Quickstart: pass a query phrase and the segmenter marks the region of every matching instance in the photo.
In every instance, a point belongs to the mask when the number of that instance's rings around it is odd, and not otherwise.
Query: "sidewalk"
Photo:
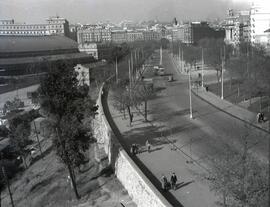
[[[175,149],[175,137],[169,136],[165,132],[164,125],[151,117],[153,112],[153,111],[149,114],[148,120],[152,120],[154,121],[145,122],[143,116],[137,111],[133,109],[134,120],[130,128],[129,123],[128,114],[126,119],[124,119],[123,114],[119,113],[113,106],[113,101],[111,96],[109,94],[108,101],[109,109],[114,120],[125,140],[126,144],[130,146],[134,143],[138,144],[140,153],[136,155],[159,181],[163,173],[169,180],[171,172],[175,172],[178,177],[178,186],[176,191],[170,190],[169,193],[173,195],[183,206],[188,207],[198,206],[203,207],[215,207],[218,199],[214,192],[211,192],[207,184],[198,178],[199,173],[201,175],[206,172],[203,168],[195,163],[188,163],[187,161],[191,160],[188,154],[183,151]],[[145,144],[147,139],[151,144],[151,153],[148,153]],[[161,189],[161,182],[160,187]]]
[[[257,114],[248,110],[245,108],[238,105],[236,105],[224,99],[222,100],[220,97],[209,91],[208,92],[203,88],[200,87],[197,91],[197,88],[193,88],[193,94],[218,109],[232,116],[233,117],[238,119],[242,121],[266,132],[268,132],[269,126],[267,125],[269,125],[268,121],[267,121],[263,123],[258,123],[257,120]],[[177,64],[177,62],[174,58],[170,56],[173,63],[179,74],[187,76],[188,74],[180,70],[179,64]],[[204,78],[205,80],[204,84],[208,84],[216,83],[216,80],[206,80],[208,76],[212,76],[212,73],[206,72],[204,74]],[[195,77],[199,71],[196,71],[192,73],[193,77],[195,73]]]
[[[203,88],[200,87],[198,90],[194,88],[192,92],[193,92],[193,94],[220,110],[244,122],[262,130],[266,132],[268,132],[268,121],[267,121],[263,123],[258,123],[256,118],[257,114],[246,109],[240,106],[234,104],[224,99],[223,100],[219,97],[209,91],[208,92]]]

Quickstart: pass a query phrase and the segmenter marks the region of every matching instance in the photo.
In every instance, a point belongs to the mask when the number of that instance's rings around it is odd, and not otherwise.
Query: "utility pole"
[[[129,70],[129,91],[130,91],[132,86],[131,75],[131,62],[132,61],[128,60]]]
[[[117,56],[115,62],[116,60],[115,64],[116,76],[116,83],[118,83],[118,61]]]
[[[183,57],[184,55],[184,51],[182,47],[182,54],[181,52],[182,57],[181,58],[182,62],[182,66],[181,69],[182,67],[182,71],[183,73],[184,65],[184,61]]]
[[[33,121],[35,130],[35,132],[37,139],[40,153],[42,156],[42,151],[39,138],[37,131],[36,125],[35,121]],[[43,159],[43,158],[42,157],[42,159]]]
[[[221,67],[221,99],[224,99],[224,93],[223,95],[224,91],[224,87],[223,74],[224,67],[225,57],[225,45],[224,48],[224,53],[222,57],[222,50],[221,53],[221,62],[222,60]]]
[[[162,46],[161,44],[160,51],[160,65],[162,65]]]
[[[56,135],[61,146],[64,153],[64,155],[66,159],[67,165],[69,172],[72,184],[75,194],[75,195],[78,200],[80,199],[80,195],[78,194],[77,187],[76,183],[75,178],[74,172],[72,168],[68,154],[65,149],[62,141],[60,137],[58,129],[56,127]]]
[[[12,195],[9,182],[8,178],[6,174],[5,168],[6,167],[2,166],[2,170],[3,176],[7,185],[10,198],[11,202],[11,206],[14,207],[15,207]]]
[[[202,47],[202,69],[201,80],[202,78],[201,82],[201,86],[203,89],[204,85],[204,78],[203,80],[204,76],[204,51]]]
[[[180,69],[181,65],[181,49],[179,44],[178,60],[179,64],[179,69],[182,70]]]
[[[191,67],[192,67],[190,64],[189,75],[189,98],[190,102],[189,100],[190,104],[190,119],[194,118],[193,117],[192,110],[192,101],[191,94],[192,96],[191,89]]]
[[[131,53],[131,72],[133,73],[134,72],[134,68],[133,55],[132,50]],[[130,76],[130,84],[133,80],[132,79],[132,76]],[[130,74],[131,74],[131,73],[130,72]]]

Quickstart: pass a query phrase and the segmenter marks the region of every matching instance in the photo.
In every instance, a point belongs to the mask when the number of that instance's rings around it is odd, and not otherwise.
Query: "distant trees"
[[[253,207],[259,206],[264,207],[268,206],[267,202],[268,188],[267,181],[268,173],[267,166],[259,161],[251,155],[249,151],[250,145],[247,141],[246,137],[241,138],[243,142],[240,153],[227,146],[224,149],[222,153],[216,156],[212,160],[212,166],[208,181],[210,185],[211,190],[217,192],[222,198],[222,202],[219,203],[220,206],[227,207],[231,206],[232,207],[236,206]]]
[[[88,128],[83,125],[83,120],[87,115],[94,116],[95,111],[91,110],[94,106],[94,103],[88,95],[89,86],[79,86],[78,84],[77,75],[72,65],[65,62],[57,62],[49,71],[48,75],[41,83],[39,90],[41,107],[50,119],[55,129],[55,136],[53,141],[58,155],[68,168],[74,189],[76,197],[79,198],[79,193],[78,195],[75,179],[75,175],[73,167],[77,167],[85,161],[84,151],[89,148],[89,144],[95,140]]]
[[[7,112],[15,111],[22,107],[24,107],[24,102],[19,99],[20,98],[15,97],[12,101],[6,101],[6,102],[3,107],[3,110],[4,114]]]
[[[35,110],[31,110],[31,111],[23,113],[24,114],[17,114],[10,118],[9,121],[9,129],[10,131],[9,136],[11,144],[14,148],[17,153],[22,157],[24,164],[25,168],[27,168],[28,167],[25,161],[26,158],[29,152],[24,148],[32,142],[29,138],[29,137],[31,133],[31,123],[35,118],[39,117],[39,113]]]
[[[142,102],[144,105],[144,115],[145,121],[148,121],[147,117],[148,113],[148,101],[152,98],[154,97],[154,93],[153,84],[148,84],[142,80],[135,86],[134,95],[135,99],[137,103],[136,105],[141,105]]]

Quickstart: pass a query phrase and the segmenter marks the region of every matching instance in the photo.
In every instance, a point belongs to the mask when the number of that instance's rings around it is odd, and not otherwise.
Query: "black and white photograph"
[[[0,0],[0,207],[270,207],[270,0]]]

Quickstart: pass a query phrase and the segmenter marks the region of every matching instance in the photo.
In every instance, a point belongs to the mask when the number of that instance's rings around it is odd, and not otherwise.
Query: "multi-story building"
[[[57,35],[68,36],[69,34],[69,24],[67,20],[63,18],[57,17],[49,17],[51,18],[47,19],[47,24],[19,24],[14,22],[14,20],[0,20],[0,36],[38,36],[53,35]]]
[[[191,22],[181,25],[178,29],[178,39],[184,43],[189,44],[197,44],[199,41],[200,40],[204,38],[224,38],[225,36],[225,31],[222,29],[215,29],[210,27],[207,22]]]
[[[77,73],[77,78],[79,87],[80,86],[86,85],[90,86],[90,68],[87,67],[81,64],[77,64],[74,68]]]
[[[159,32],[151,31],[143,31],[143,39],[144,41],[159,40],[161,39],[161,34]]]
[[[112,31],[111,36],[112,34],[112,42],[115,43],[120,43],[127,42],[127,31],[121,30],[114,30],[116,31]]]
[[[224,22],[223,26],[225,29],[225,42],[229,44],[237,45],[242,42],[250,42],[250,15],[249,11],[235,11],[231,9],[230,9]]]
[[[106,43],[82,43],[84,44],[79,44],[79,51],[85,53],[86,53],[92,56],[96,59],[99,60],[106,59],[110,58],[111,53],[111,49],[112,49],[111,45]]]
[[[87,25],[79,29],[77,33],[77,39],[79,44],[95,42],[111,42],[112,37],[111,36],[111,30],[109,27],[108,29],[100,26],[94,25]]]
[[[77,38],[77,33],[80,27],[83,27],[79,24],[71,24],[73,25],[69,25],[69,37],[75,41],[77,42],[78,41]]]
[[[6,20],[0,20],[0,25],[7,25],[14,24],[14,19],[10,19]]]
[[[269,40],[268,37],[268,36],[265,32],[270,26],[270,3],[267,1],[260,0],[252,3],[250,11],[250,28],[251,34],[250,32],[251,37],[251,41],[252,43],[267,44]]]
[[[54,17],[50,17],[46,20],[47,22],[47,29],[49,34],[52,35],[56,34],[59,35],[69,36],[69,22],[64,18],[62,18],[58,16]]]
[[[135,31],[128,31],[127,34],[127,42],[142,41],[143,39],[143,32]]]

